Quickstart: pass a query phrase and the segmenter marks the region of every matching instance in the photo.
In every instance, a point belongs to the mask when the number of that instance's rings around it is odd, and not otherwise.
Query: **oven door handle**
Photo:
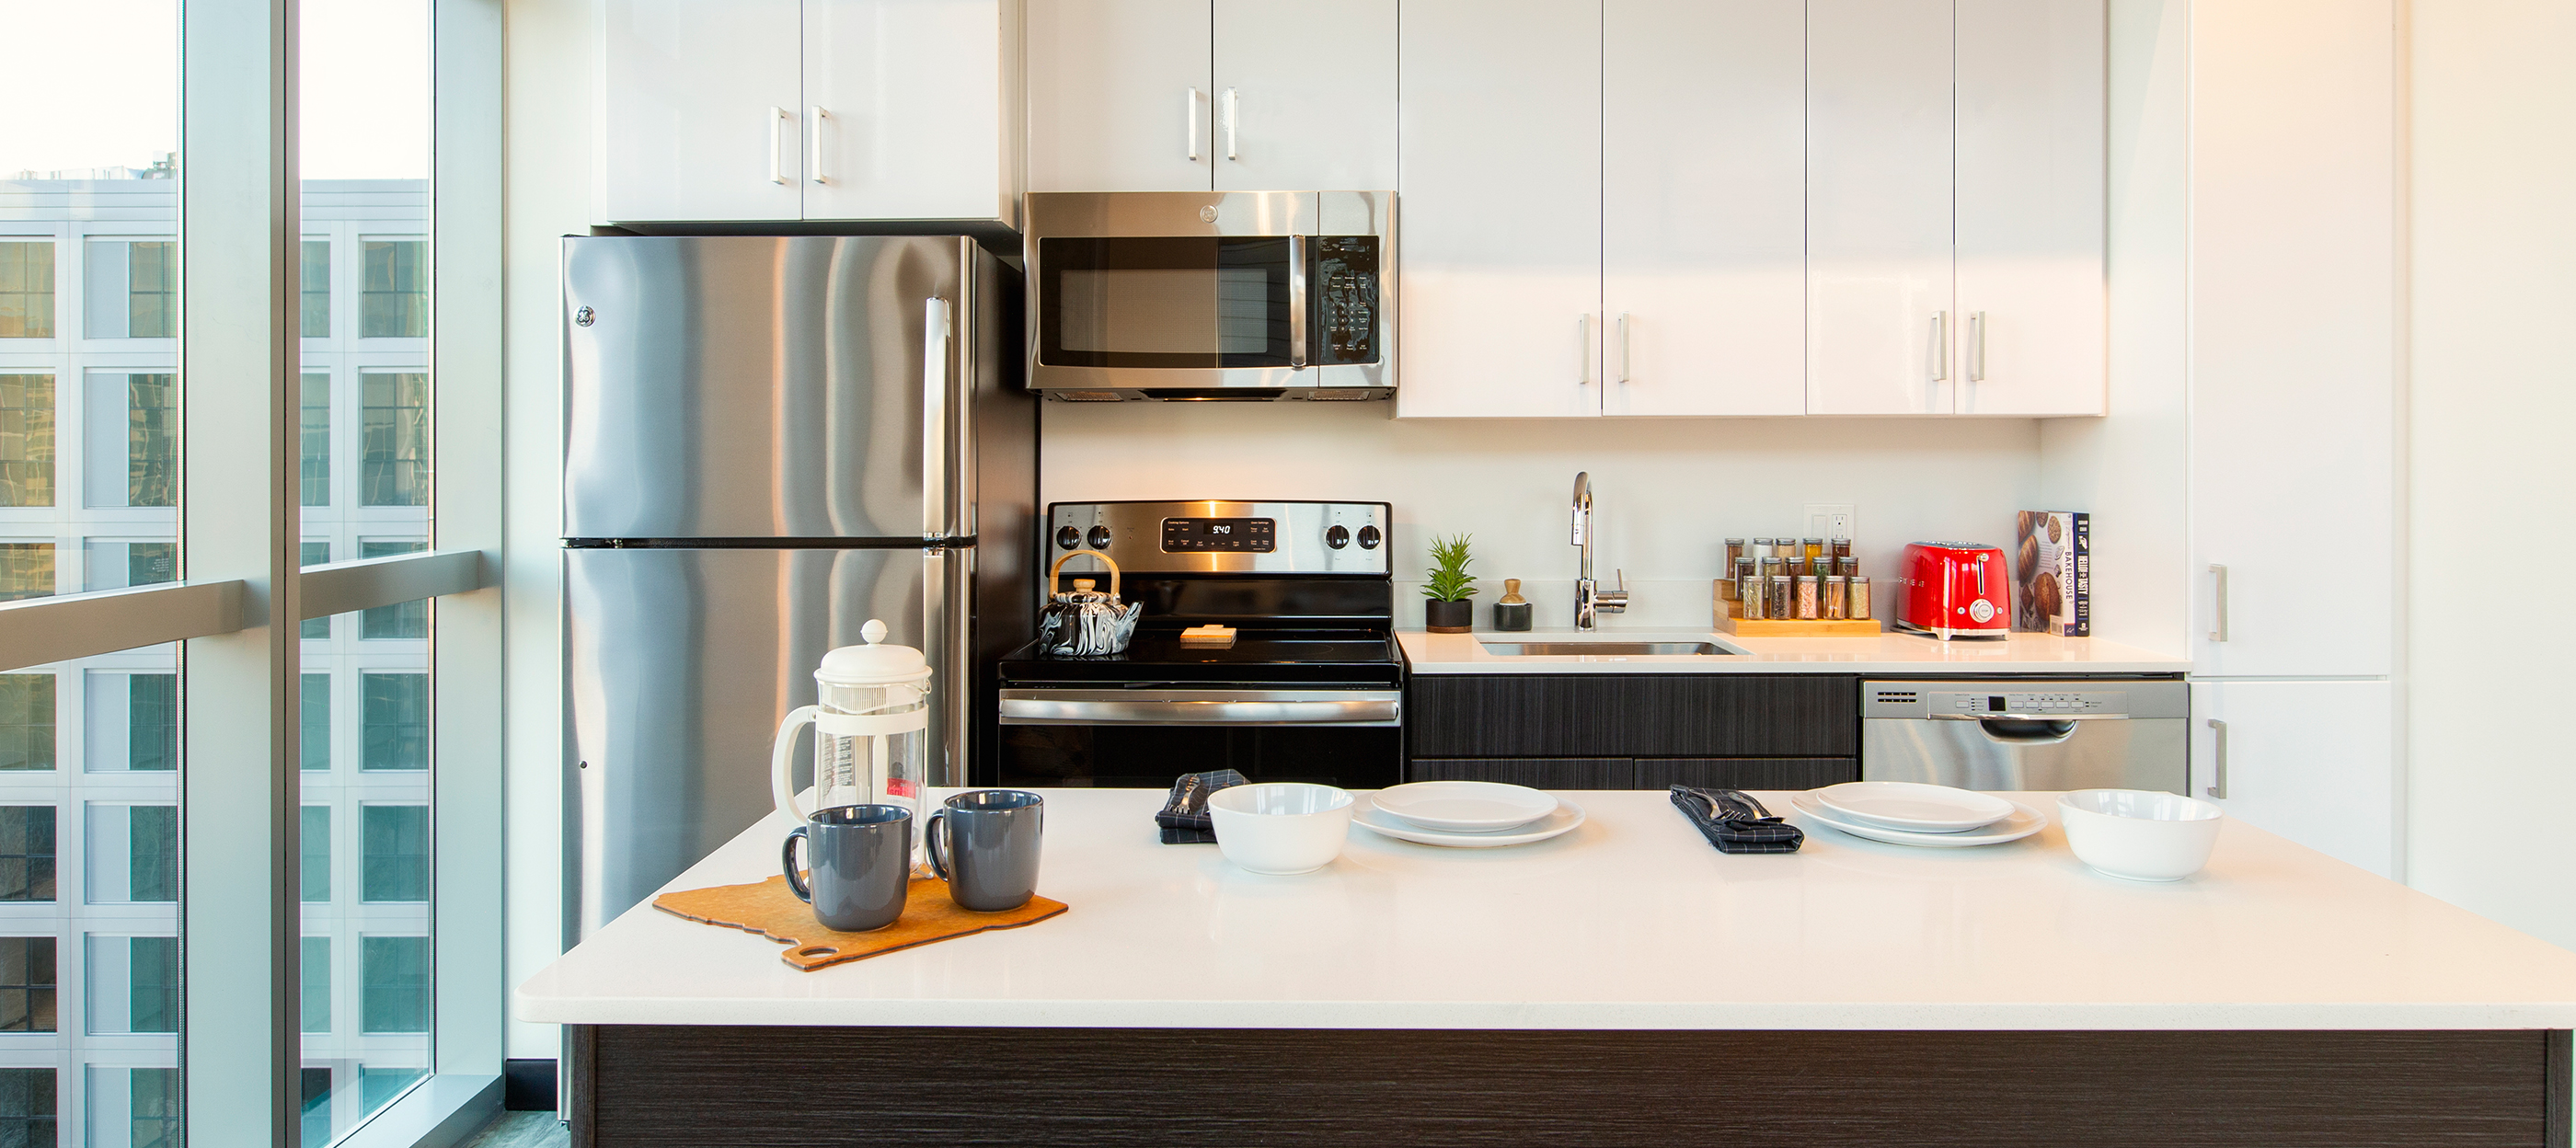
[[[1233,725],[1305,725],[1394,726],[1400,722],[1400,699],[1395,693],[1351,693],[1346,696],[1293,698],[1155,698],[1099,699],[1055,698],[1005,695],[999,702],[999,720],[1002,725],[1145,725],[1178,726]]]

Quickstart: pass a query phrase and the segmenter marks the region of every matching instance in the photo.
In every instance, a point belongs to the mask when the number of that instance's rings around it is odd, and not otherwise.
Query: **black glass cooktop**
[[[1176,630],[1154,628],[1140,631],[1122,654],[1088,657],[1047,655],[1033,641],[1003,659],[999,668],[1004,682],[1299,682],[1340,682],[1393,685],[1399,680],[1397,651],[1392,637],[1384,632],[1361,630],[1241,630],[1231,648],[1184,646]]]

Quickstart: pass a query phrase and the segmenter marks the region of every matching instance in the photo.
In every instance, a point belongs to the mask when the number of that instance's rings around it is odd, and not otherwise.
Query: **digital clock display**
[[[1268,553],[1276,549],[1276,521],[1269,518],[1165,518],[1163,522],[1162,548],[1165,552],[1228,551]]]

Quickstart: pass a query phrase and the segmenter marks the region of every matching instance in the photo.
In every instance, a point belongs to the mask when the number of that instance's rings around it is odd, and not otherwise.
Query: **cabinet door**
[[[1809,0],[1807,20],[1807,412],[1815,414],[1951,413],[1954,399],[1948,356],[1956,334],[1953,312],[1952,9],[1947,0]]]
[[[1603,411],[1613,415],[1700,416],[1800,414],[1805,408],[1804,0],[1605,0],[1603,26],[1603,311],[1607,334]]]
[[[1383,190],[1397,187],[1397,3],[1393,0],[1304,0],[1292,5],[1270,0],[1214,0],[1215,182],[1216,190]]]
[[[603,102],[600,109],[603,153],[603,213],[610,221],[795,220],[801,216],[799,0],[743,0],[719,5],[693,0],[607,0],[604,13]]]
[[[1956,0],[1955,295],[1959,321],[1952,371],[1956,413],[1991,415],[2100,415],[2107,411],[2107,353],[2105,277],[2105,32],[2103,0]]]
[[[1725,788],[1743,790],[1805,790],[1860,780],[1859,760],[1854,757],[1818,758],[1645,758],[1636,760],[1636,782],[1639,789],[1663,789],[1675,784],[1704,788]],[[1773,813],[1785,815],[1786,810],[1774,809]]]
[[[1409,0],[1401,5],[1401,370],[1396,413],[1408,417],[1567,417],[1599,414],[1600,168],[1600,0]]]
[[[2396,794],[2393,765],[2392,684],[2385,681],[2194,682],[2193,795],[2215,800],[2228,815],[2385,876],[2392,872]]]
[[[1029,191],[1205,191],[1212,187],[1211,13],[1209,0],[1028,0],[1025,19],[1025,77],[1027,116],[1027,179]]]
[[[1013,121],[1004,116],[1005,5],[996,0],[803,0],[804,214],[807,219],[995,219],[1015,216],[1005,172]]]
[[[1541,789],[1636,789],[1634,762],[1626,758],[1490,758],[1486,759],[1415,759],[1408,770],[1407,781],[1468,780],[1521,785]]]
[[[2196,671],[2209,676],[2374,676],[2391,674],[2396,544],[2392,514],[2402,492],[2395,472],[2396,264],[2400,231],[2390,171],[2397,169],[2392,18],[2388,2],[2304,0],[2256,9],[2204,5],[2194,9],[2190,248],[2190,517]]]

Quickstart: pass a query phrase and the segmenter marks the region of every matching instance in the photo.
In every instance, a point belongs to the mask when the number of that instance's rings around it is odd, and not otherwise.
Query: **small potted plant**
[[[1434,565],[1427,571],[1429,579],[1424,589],[1426,630],[1433,633],[1470,633],[1473,627],[1474,578],[1465,572],[1471,561],[1470,536],[1462,534],[1445,540],[1437,536],[1432,537],[1431,555]]]

